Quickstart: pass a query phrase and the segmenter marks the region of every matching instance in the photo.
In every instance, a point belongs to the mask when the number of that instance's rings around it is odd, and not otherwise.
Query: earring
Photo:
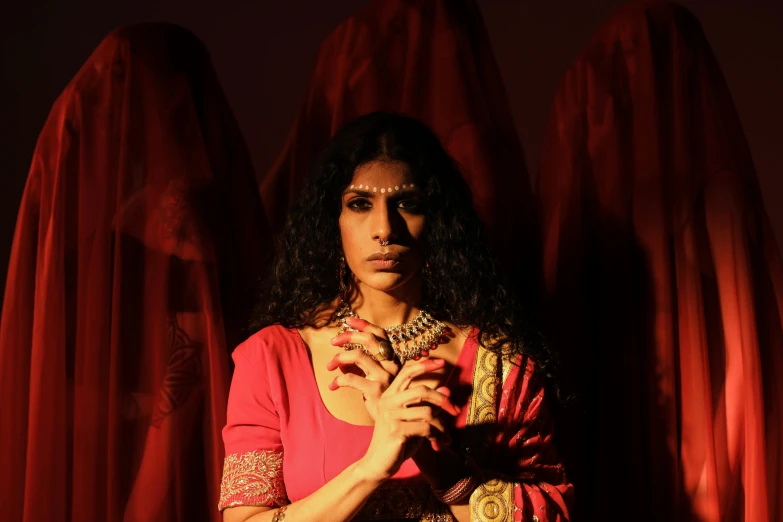
[[[347,295],[347,287],[345,283],[346,271],[346,265],[345,258],[341,256],[339,263],[338,275],[339,279],[339,295],[344,302]]]

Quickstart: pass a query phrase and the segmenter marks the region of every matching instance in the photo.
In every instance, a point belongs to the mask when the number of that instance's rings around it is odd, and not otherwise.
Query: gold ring
[[[390,342],[382,339],[379,343],[379,350],[378,355],[381,360],[386,360],[390,361],[394,359],[395,353],[392,347]]]

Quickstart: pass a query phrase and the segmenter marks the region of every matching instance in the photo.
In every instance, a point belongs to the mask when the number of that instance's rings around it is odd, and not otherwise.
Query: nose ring
[[[378,239],[380,246],[384,246],[384,247],[389,245],[389,240],[387,239]]]

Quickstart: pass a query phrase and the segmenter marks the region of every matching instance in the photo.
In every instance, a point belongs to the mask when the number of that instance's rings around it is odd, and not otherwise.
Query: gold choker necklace
[[[447,328],[443,322],[436,320],[425,310],[421,309],[419,313],[410,321],[402,325],[384,328],[394,352],[402,365],[409,359],[418,359],[423,356],[427,358],[430,350],[436,349]],[[350,332],[357,332],[358,330],[351,328],[346,321],[347,317],[359,318],[348,303],[344,303],[337,312],[337,316],[340,327],[339,333]],[[356,343],[348,343],[343,346],[346,350],[361,349],[368,353],[367,348],[363,345]]]

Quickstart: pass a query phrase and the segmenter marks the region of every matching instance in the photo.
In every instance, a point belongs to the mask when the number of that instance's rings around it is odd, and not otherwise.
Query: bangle
[[[272,519],[272,522],[284,522],[285,520],[285,510],[286,512],[288,506],[286,505],[281,507],[277,510],[275,512]]]
[[[478,484],[478,479],[475,475],[471,475],[458,480],[452,487],[445,490],[433,490],[433,493],[438,500],[445,504],[449,505],[454,504],[462,500],[468,496],[474,491]]]
[[[479,484],[478,469],[474,462],[468,457],[466,457],[466,466],[468,469],[468,475],[460,479],[453,485],[446,489],[432,489],[433,493],[436,498],[443,503],[448,505],[457,503],[471,494]]]

